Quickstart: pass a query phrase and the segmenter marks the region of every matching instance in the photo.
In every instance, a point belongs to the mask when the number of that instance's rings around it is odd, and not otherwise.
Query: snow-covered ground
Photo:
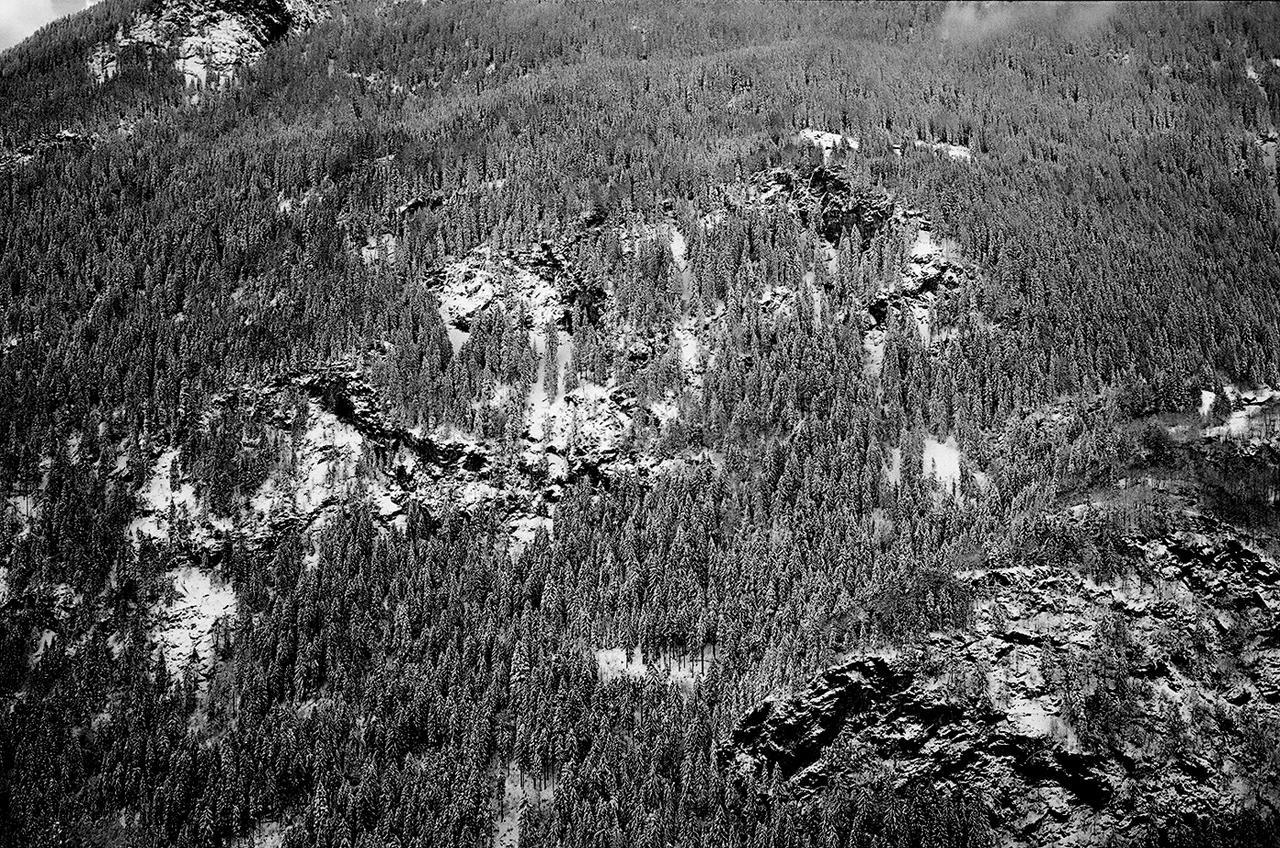
[[[651,671],[661,679],[687,690],[691,690],[717,659],[715,645],[706,645],[696,653],[684,655],[661,654],[646,659],[640,647],[630,649],[621,647],[595,649],[598,678],[602,683],[610,683],[621,679],[643,680]]]
[[[922,475],[936,479],[947,491],[953,491],[959,484],[961,474],[960,469],[960,451],[953,436],[942,442],[932,437],[927,437],[924,442]]]
[[[800,130],[796,137],[797,143],[811,145],[821,150],[823,154],[824,164],[829,163],[835,151],[840,150],[858,151],[859,143],[856,138],[844,134],[810,128]]]
[[[1229,384],[1223,387],[1223,394],[1230,403],[1233,410],[1226,423],[1205,429],[1205,436],[1212,438],[1223,438],[1259,442],[1268,440],[1280,434],[1280,392],[1266,386],[1245,389]],[[1209,409],[1204,406],[1203,398],[1212,392],[1202,393],[1202,414],[1207,414]]]
[[[915,147],[929,150],[937,154],[945,156],[955,160],[966,161],[972,160],[972,153],[969,147],[962,145],[954,144],[938,141],[931,142],[922,140],[915,140],[913,143]]]
[[[518,848],[520,841],[520,814],[526,807],[550,804],[555,797],[555,780],[540,781],[524,774],[516,763],[512,761],[506,769],[503,786],[503,794],[496,812],[496,823],[493,848]]]

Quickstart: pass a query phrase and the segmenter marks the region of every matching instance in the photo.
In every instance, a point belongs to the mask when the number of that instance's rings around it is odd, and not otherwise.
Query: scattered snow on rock
[[[3,503],[7,505],[7,510],[17,523],[20,537],[29,534],[32,521],[39,517],[39,506],[32,494],[14,495],[7,498]]]
[[[372,265],[382,261],[393,262],[397,259],[399,244],[397,237],[390,233],[381,234],[368,236],[365,243],[360,249],[361,260],[367,265]]]
[[[672,332],[679,354],[681,370],[688,384],[695,388],[701,388],[706,369],[714,360],[709,343],[715,328],[722,323],[723,313],[719,313],[699,321],[698,316],[687,315],[674,325]]]
[[[1266,91],[1261,80],[1261,76],[1254,65],[1252,59],[1246,59],[1245,68],[1245,73],[1247,77],[1255,86],[1259,92],[1265,95]]]
[[[264,23],[250,13],[216,6],[173,2],[160,4],[154,10],[136,14],[127,26],[122,26],[111,40],[94,45],[90,50],[87,62],[89,74],[97,85],[116,77],[121,50],[132,47],[141,47],[153,53],[173,52],[175,68],[189,85],[224,87],[238,68],[256,61],[265,50],[269,34]],[[315,0],[287,0],[285,7],[291,32],[310,25],[324,15],[324,4]]]
[[[865,332],[863,338],[864,359],[862,372],[865,377],[873,377],[879,374],[882,368],[885,350],[885,331],[877,327],[873,327]]]
[[[292,450],[291,472],[279,469],[264,481],[250,501],[251,512],[260,519],[269,519],[283,515],[299,514],[318,519],[323,510],[341,503],[352,495],[357,483],[357,471],[364,452],[365,440],[356,428],[314,403],[309,404],[307,428]]]
[[[118,48],[106,43],[101,43],[91,48],[87,61],[88,71],[95,84],[102,84],[115,77],[118,72]]]
[[[177,43],[175,67],[183,75],[188,84],[197,84],[201,87],[209,86],[211,72],[215,83],[222,83],[238,64],[255,61],[262,51],[262,47],[240,18],[220,12],[203,30],[185,35]]]
[[[484,310],[494,304],[511,309],[522,307],[529,317],[531,343],[540,355],[546,344],[545,327],[549,324],[561,325],[566,307],[554,284],[543,276],[487,246],[481,246],[463,257],[445,264],[432,287],[440,304],[439,311],[456,353],[469,337],[472,328]]]
[[[128,534],[131,539],[146,537],[156,540],[170,539],[171,520],[182,518],[190,519],[198,513],[194,486],[188,481],[179,481],[176,489],[174,485],[175,479],[174,465],[179,453],[178,449],[173,448],[163,452],[154,464],[151,476],[139,493],[139,513],[128,527]]]
[[[788,762],[791,783],[809,788],[858,770],[824,741],[854,732],[869,762],[892,760],[897,781],[981,786],[990,796],[1008,799],[1019,838],[1009,844],[1076,845],[1081,833],[1134,834],[1132,797],[1146,798],[1166,809],[1220,809],[1250,804],[1268,778],[1240,772],[1218,773],[1204,765],[1230,758],[1243,742],[1241,717],[1264,715],[1274,722],[1280,701],[1280,649],[1267,636],[1280,602],[1280,568],[1233,531],[1192,509],[1180,516],[1184,528],[1161,537],[1120,539],[1130,564],[1103,580],[1056,558],[1039,559],[960,570],[955,579],[974,587],[973,616],[962,630],[934,633],[893,653],[858,652],[789,695],[770,697],[746,713],[733,732],[735,764],[751,772]],[[1126,699],[1122,720],[1114,723],[1106,743],[1081,741],[1080,700],[1106,684]],[[1168,646],[1196,638],[1208,653],[1233,657],[1224,663],[1181,663],[1170,657]],[[1115,683],[1063,671],[1124,651]],[[1151,741],[1173,734],[1197,740],[1194,761]],[[1095,519],[1088,505],[1048,520],[1089,527]],[[979,696],[966,705],[954,697],[956,680],[971,680]],[[1034,751],[1034,771],[1008,751]]]
[[[236,597],[232,588],[207,572],[194,566],[185,566],[172,572],[173,600],[167,602],[163,601],[155,611],[156,623],[151,636],[161,651],[170,670],[176,672],[185,668],[193,654],[197,656],[203,673],[210,667],[213,650],[213,632],[215,624],[219,619],[233,617],[236,610]]]
[[[246,836],[232,842],[233,848],[282,848],[285,832],[278,821],[264,821],[258,823],[253,832]]]
[[[913,323],[925,345],[941,344],[954,334],[954,326],[935,327],[935,310],[942,299],[959,288],[966,270],[954,259],[955,249],[949,243],[935,239],[930,222],[913,209],[901,214],[901,224],[914,223],[916,230],[914,240],[906,254],[901,275],[896,282],[883,286],[870,302],[864,315],[864,374],[873,377],[880,372],[884,354],[886,321],[891,310]]]

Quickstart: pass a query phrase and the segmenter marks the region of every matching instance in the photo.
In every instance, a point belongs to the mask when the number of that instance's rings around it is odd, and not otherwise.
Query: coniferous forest
[[[103,0],[0,53],[0,847],[363,848],[976,848],[980,846],[1276,846],[1280,837],[1280,10],[1271,3],[676,2],[672,0]]]

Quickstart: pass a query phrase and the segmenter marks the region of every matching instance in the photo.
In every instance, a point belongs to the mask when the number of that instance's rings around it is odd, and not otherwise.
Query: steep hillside
[[[102,0],[0,56],[0,846],[804,846],[1273,846],[1280,842],[1280,249],[1274,118],[1280,108],[1280,17],[1271,5],[385,2],[381,0]]]

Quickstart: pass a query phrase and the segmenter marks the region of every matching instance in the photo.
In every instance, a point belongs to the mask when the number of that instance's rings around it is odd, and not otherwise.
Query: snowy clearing
[[[938,141],[932,142],[917,140],[913,142],[915,147],[928,150],[955,160],[964,161],[971,161],[973,157],[970,148],[966,146]]]
[[[606,684],[623,679],[642,680],[652,671],[661,678],[686,690],[692,690],[717,658],[715,645],[704,645],[699,652],[679,656],[662,653],[646,661],[641,648],[602,648],[594,650],[599,681]]]
[[[520,815],[527,806],[551,804],[555,795],[555,779],[541,781],[523,773],[516,762],[507,765],[503,786],[503,794],[496,811],[496,824],[493,844],[495,848],[518,848],[520,841]]]
[[[802,144],[808,144],[822,150],[824,163],[829,163],[835,151],[840,150],[858,151],[859,143],[856,138],[842,134],[809,128],[800,131],[795,138],[796,142]]]
[[[1245,389],[1230,384],[1223,387],[1223,393],[1233,409],[1226,423],[1205,430],[1205,435],[1211,438],[1227,438],[1256,441],[1266,440],[1280,433],[1280,393],[1267,386]]]
[[[922,473],[927,477],[931,477],[947,488],[953,490],[958,486],[960,479],[960,451],[953,436],[941,443],[930,436],[924,440],[923,463]]]

